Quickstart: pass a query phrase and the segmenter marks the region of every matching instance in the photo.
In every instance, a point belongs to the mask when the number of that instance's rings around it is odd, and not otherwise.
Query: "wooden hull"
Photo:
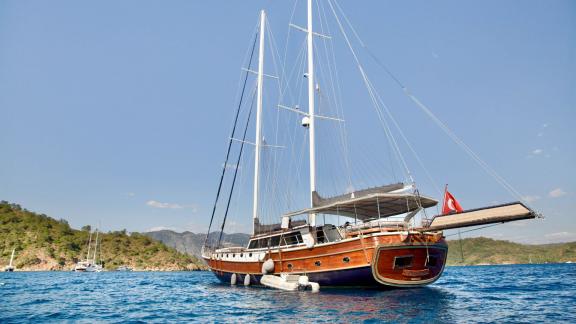
[[[252,284],[258,284],[262,273],[262,265],[264,261],[271,258],[274,262],[274,274],[287,273],[306,274],[310,281],[317,282],[322,286],[396,287],[415,287],[430,284],[439,278],[443,271],[447,255],[447,246],[441,234],[403,233],[380,233],[352,238],[332,243],[319,244],[310,249],[304,247],[267,251],[265,257],[257,261],[227,260],[218,256],[205,259],[212,271],[221,281],[229,283],[233,273],[237,274],[237,282],[243,283],[246,274],[250,275]],[[242,253],[250,253],[251,250],[246,250]]]

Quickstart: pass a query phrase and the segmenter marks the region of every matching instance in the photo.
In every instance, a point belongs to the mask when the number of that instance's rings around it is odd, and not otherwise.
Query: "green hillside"
[[[86,226],[81,230],[72,229],[64,219],[56,220],[46,215],[30,212],[17,205],[2,201],[0,205],[0,267],[6,265],[9,261],[12,248],[16,248],[15,267],[20,270],[71,270],[78,259],[86,257],[90,226]],[[105,269],[112,270],[121,265],[129,266],[137,270],[197,270],[205,267],[202,262],[195,257],[181,253],[160,242],[138,233],[127,234],[124,230],[101,234],[101,256]]]
[[[447,242],[449,243],[448,265],[467,265],[490,264],[516,264],[539,263],[554,263],[571,261],[576,262],[576,242],[555,244],[535,245],[527,245],[511,242],[480,237],[478,238],[470,238],[461,240],[462,250],[461,254],[460,242],[457,240]],[[462,253],[464,258],[462,262]]]

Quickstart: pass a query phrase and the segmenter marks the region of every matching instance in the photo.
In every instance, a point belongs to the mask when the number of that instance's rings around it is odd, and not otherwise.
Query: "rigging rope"
[[[374,107],[376,110],[377,115],[382,125],[390,143],[400,163],[404,168],[408,179],[411,183],[415,182],[405,160],[388,124],[384,118],[380,109],[375,91],[355,51],[334,7],[331,0],[328,0],[328,3],[346,43],[354,59],[365,84],[368,91]]]
[[[456,235],[461,235],[461,233],[473,232],[474,231],[483,229],[499,225],[501,225],[504,223],[498,223],[494,224],[490,224],[485,226],[480,227],[465,231],[463,231],[456,233],[448,235],[445,235],[445,237],[450,237]]]
[[[485,162],[466,144],[437,117],[433,114],[431,110],[418,99],[391,71],[384,63],[380,61],[361,39],[349,20],[338,3],[337,0],[329,0],[329,4],[334,1],[335,5],[343,16],[344,19],[352,31],[356,39],[369,55],[403,91],[408,98],[436,123],[437,126],[442,129],[449,138],[462,149],[487,173],[494,178],[497,183],[499,184],[512,195],[528,206],[527,202],[519,192],[492,168]]]
[[[247,130],[248,130],[254,104],[255,95],[253,95],[252,100],[245,127],[239,153],[236,164],[236,166],[231,186],[229,195],[225,212],[219,235],[219,238],[216,246],[219,247],[224,229],[233,193],[237,175],[238,173],[239,165],[242,155],[246,137]]]
[[[213,208],[210,221],[208,230],[204,241],[204,245],[206,245],[208,239],[215,214],[216,209],[220,194],[228,162],[232,144],[238,120],[242,105],[249,73],[250,72],[246,71],[243,83],[242,91],[240,96],[238,105],[231,134],[229,141],[225,160],[222,169],[221,175]],[[255,33],[254,39],[250,56],[248,64],[247,70],[249,70],[251,65],[255,48],[258,32]]]

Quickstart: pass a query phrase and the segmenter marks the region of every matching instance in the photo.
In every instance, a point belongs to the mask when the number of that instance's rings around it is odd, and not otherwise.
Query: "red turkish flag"
[[[463,209],[461,206],[451,193],[446,190],[445,191],[444,202],[442,210],[443,215],[454,213],[459,213],[463,211]]]

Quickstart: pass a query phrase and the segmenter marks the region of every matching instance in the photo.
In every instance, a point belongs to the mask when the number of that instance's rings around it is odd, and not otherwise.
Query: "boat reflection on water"
[[[266,318],[266,312],[277,321],[292,321],[296,318],[305,318],[312,319],[317,322],[330,322],[337,318],[347,322],[379,321],[390,322],[404,321],[431,322],[456,322],[459,307],[454,303],[458,301],[457,295],[448,290],[435,286],[427,286],[419,288],[389,290],[380,288],[362,288],[358,289],[336,288],[327,288],[316,294],[303,291],[299,292],[287,292],[261,287],[247,287],[239,286],[233,290],[229,285],[215,284],[209,284],[209,291],[222,298],[223,302],[219,307],[229,307],[231,311],[236,308],[238,300],[247,301],[243,302],[242,313],[249,311],[254,313],[254,320],[262,320]]]
[[[387,321],[402,321],[407,319],[430,322],[438,321],[445,322],[454,322],[453,314],[450,303],[456,297],[448,291],[435,287],[424,287],[413,289],[389,290],[368,289],[364,290],[357,290],[351,294],[349,289],[326,289],[320,294],[298,294],[299,303],[313,309],[322,307],[327,314],[331,314],[332,319],[334,314],[341,314],[342,318],[350,322],[355,322],[371,320]]]

